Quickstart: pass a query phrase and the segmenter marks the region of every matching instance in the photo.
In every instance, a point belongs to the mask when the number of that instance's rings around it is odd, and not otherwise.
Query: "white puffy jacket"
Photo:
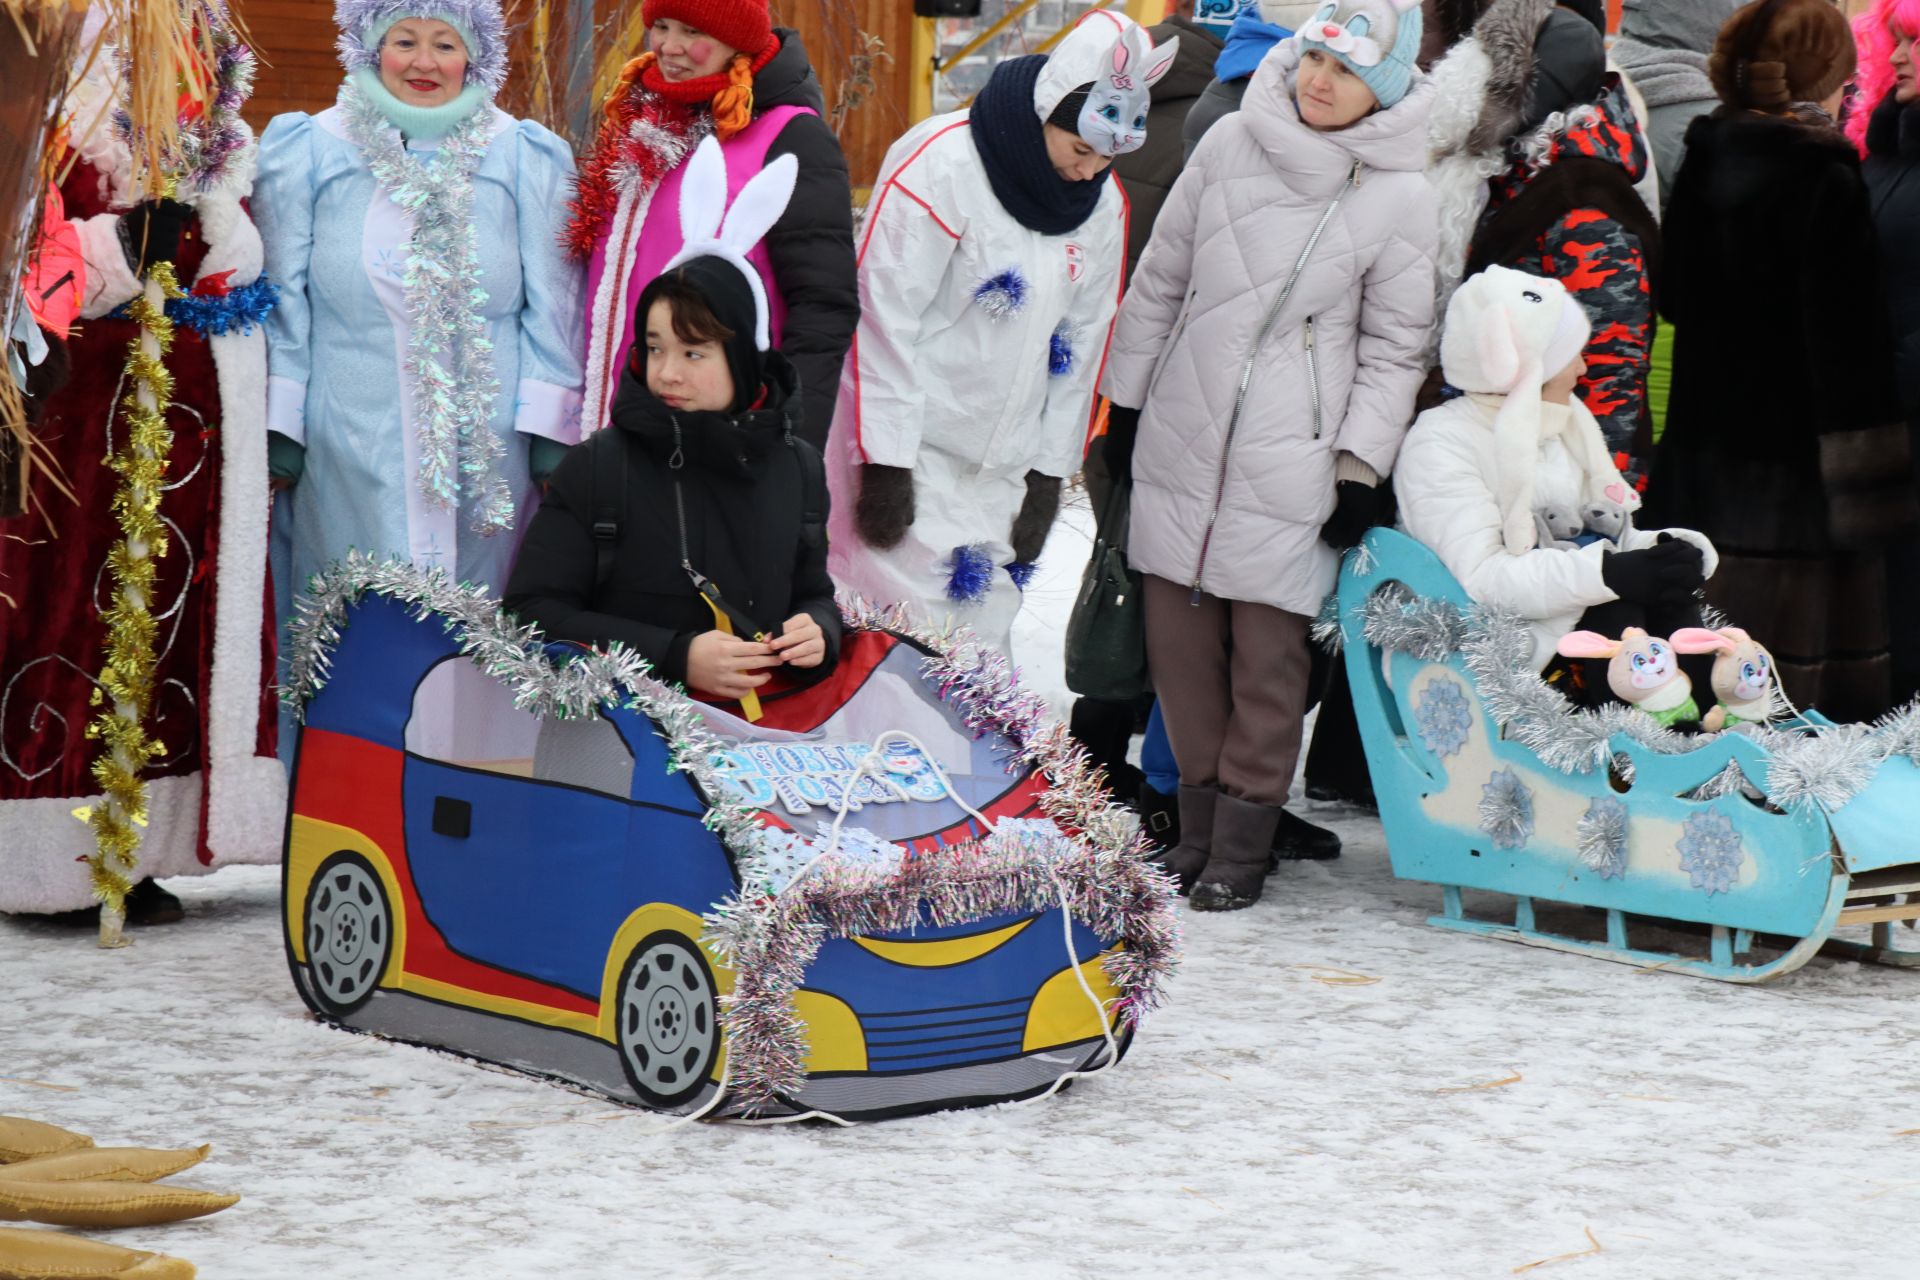
[[[1432,549],[1474,600],[1507,608],[1532,622],[1535,670],[1545,667],[1561,637],[1574,629],[1586,608],[1618,599],[1602,578],[1601,559],[1613,544],[1599,541],[1576,550],[1537,547],[1517,555],[1505,550],[1501,507],[1491,479],[1498,473],[1494,421],[1504,397],[1469,394],[1422,414],[1406,437],[1394,477],[1402,530]],[[1534,509],[1551,505],[1569,511],[1579,511],[1588,493],[1622,481],[1615,471],[1595,485],[1564,441],[1565,430],[1599,431],[1589,412],[1576,401],[1558,415],[1552,405],[1542,405],[1543,424],[1533,479]],[[1706,575],[1713,574],[1719,559],[1709,539],[1695,531],[1675,528],[1664,531],[1701,547]],[[1630,529],[1623,551],[1652,547],[1661,531]]]
[[[1129,553],[1135,568],[1212,594],[1313,615],[1333,584],[1338,559],[1318,536],[1335,503],[1335,454],[1349,451],[1382,476],[1391,471],[1423,377],[1433,318],[1432,261],[1438,236],[1436,198],[1423,176],[1430,87],[1422,77],[1400,102],[1339,131],[1319,133],[1300,121],[1291,93],[1298,52],[1285,40],[1257,68],[1239,110],[1210,129],[1167,198],[1120,312],[1102,390],[1118,405],[1141,408]],[[1309,238],[1351,173],[1358,175],[1316,244],[1294,291],[1256,351],[1256,338]]]

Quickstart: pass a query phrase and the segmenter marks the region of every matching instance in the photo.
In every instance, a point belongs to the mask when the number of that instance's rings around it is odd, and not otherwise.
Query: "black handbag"
[[[1081,696],[1116,701],[1132,700],[1149,688],[1141,575],[1129,567],[1125,550],[1130,511],[1131,484],[1115,483],[1111,488],[1092,551],[1067,628],[1065,674],[1068,688]]]

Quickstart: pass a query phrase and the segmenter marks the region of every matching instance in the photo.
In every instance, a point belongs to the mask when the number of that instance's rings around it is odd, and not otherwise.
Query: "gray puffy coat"
[[[1431,88],[1422,77],[1399,103],[1337,132],[1319,133],[1300,122],[1291,94],[1298,53],[1288,41],[1270,53],[1252,78],[1241,109],[1211,129],[1168,198],[1118,317],[1102,389],[1116,404],[1144,410],[1133,465],[1135,483],[1129,552],[1135,568],[1218,595],[1312,615],[1334,582],[1338,558],[1317,536],[1335,503],[1335,453],[1350,452],[1383,477],[1391,470],[1424,374],[1433,316],[1433,259],[1437,243],[1438,200],[1422,174]],[[1357,162],[1359,177],[1318,239],[1301,279],[1256,352],[1255,339],[1312,233]],[[1245,377],[1244,405],[1236,416],[1236,396]]]

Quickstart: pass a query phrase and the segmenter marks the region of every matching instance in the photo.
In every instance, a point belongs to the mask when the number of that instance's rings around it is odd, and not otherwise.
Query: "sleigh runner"
[[[1920,966],[1920,950],[1899,950],[1895,925],[1920,918],[1920,715],[1913,707],[1875,726],[1834,726],[1811,712],[1783,725],[1688,737],[1624,706],[1578,711],[1534,674],[1525,624],[1474,604],[1431,552],[1403,534],[1377,528],[1343,568],[1337,592],[1338,628],[1394,873],[1442,886],[1440,927],[1727,981],[1760,982],[1794,970],[1824,948],[1882,963]],[[1496,892],[1513,900],[1509,918],[1470,914],[1463,890]],[[1661,944],[1676,934],[1705,933],[1704,955]],[[1852,925],[1870,930],[1867,940],[1834,937]],[[1551,903],[1592,909],[1584,913],[1553,910]]]

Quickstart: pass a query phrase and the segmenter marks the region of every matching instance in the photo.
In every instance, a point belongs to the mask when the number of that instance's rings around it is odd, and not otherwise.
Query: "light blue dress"
[[[283,620],[308,579],[353,547],[380,558],[398,556],[500,592],[536,497],[529,479],[529,437],[539,435],[570,444],[579,440],[583,348],[579,269],[558,244],[574,164],[568,146],[550,131],[487,106],[493,128],[488,152],[473,176],[485,314],[500,390],[490,427],[506,446],[497,468],[516,500],[517,526],[490,537],[476,532],[473,505],[464,495],[458,512],[430,503],[420,492],[412,380],[405,370],[409,324],[402,280],[412,222],[375,179],[338,106],[313,116],[297,113],[276,117],[262,138],[252,210],[264,241],[267,270],[283,292],[269,323],[269,427],[305,444],[305,468],[299,483],[276,499],[274,538],[276,606]],[[408,141],[409,148],[425,154],[437,143]]]

